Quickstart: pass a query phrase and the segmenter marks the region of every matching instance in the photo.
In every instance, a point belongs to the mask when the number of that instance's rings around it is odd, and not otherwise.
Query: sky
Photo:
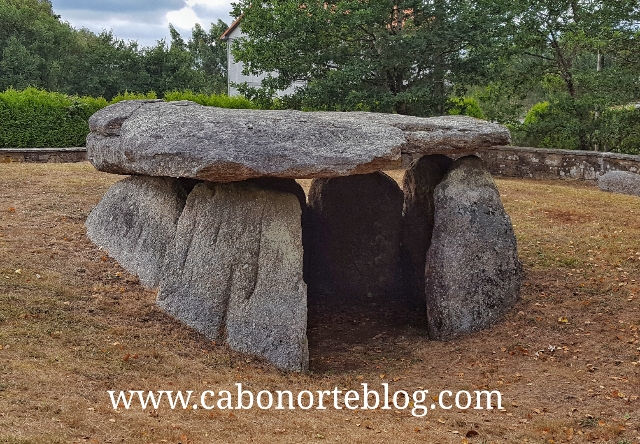
[[[211,24],[221,19],[228,24],[232,23],[233,19],[229,14],[231,10],[231,0],[101,0],[97,1],[75,0],[51,0],[54,12],[61,16],[61,20],[69,22],[75,29],[86,28],[97,34],[105,30],[112,30],[114,35],[123,40],[137,40],[140,46],[154,46],[157,40],[164,38],[169,42],[169,23],[173,24],[186,41],[191,35],[191,30],[196,23],[200,23],[204,29],[208,31]]]

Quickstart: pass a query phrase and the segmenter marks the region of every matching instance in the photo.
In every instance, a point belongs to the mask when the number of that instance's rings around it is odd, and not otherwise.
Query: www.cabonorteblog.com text
[[[430,396],[428,390],[417,390],[412,392],[403,390],[390,391],[388,383],[382,383],[379,390],[371,389],[367,383],[362,383],[360,390],[341,390],[336,387],[332,390],[305,390],[294,392],[287,390],[270,391],[266,390],[256,392],[244,389],[241,383],[235,383],[235,390],[206,390],[197,395],[192,391],[145,391],[139,390],[117,391],[108,391],[113,408],[126,410],[139,407],[143,410],[149,408],[157,410],[164,407],[172,409],[239,410],[257,409],[266,410],[272,409],[279,410],[324,410],[332,408],[338,410],[372,410],[376,409],[389,410],[411,410],[411,414],[416,417],[425,417],[429,410],[473,409],[480,410],[502,409],[502,397],[500,391],[460,391],[454,392],[447,390],[440,391],[434,396]]]

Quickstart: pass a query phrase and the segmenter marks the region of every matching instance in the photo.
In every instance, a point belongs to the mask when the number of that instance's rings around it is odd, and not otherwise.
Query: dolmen
[[[264,357],[277,367],[294,372],[308,369],[307,297],[339,296],[348,300],[402,296],[410,305],[426,311],[427,332],[432,340],[447,340],[488,327],[500,319],[518,300],[522,272],[514,232],[491,176],[475,153],[491,146],[509,144],[510,138],[507,128],[473,118],[457,116],[421,118],[389,114],[218,109],[186,101],[122,101],[96,112],[89,120],[88,157],[97,170],[129,176],[112,186],[86,220],[87,236],[149,288],[158,289],[157,306],[210,339],[226,343],[232,349]],[[383,170],[399,168],[403,154],[416,158],[406,171],[402,190]],[[295,179],[313,179],[308,197]]]

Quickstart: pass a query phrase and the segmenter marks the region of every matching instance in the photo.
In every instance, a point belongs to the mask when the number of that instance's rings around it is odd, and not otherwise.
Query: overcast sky
[[[154,46],[157,40],[164,38],[170,42],[168,27],[170,22],[180,33],[187,40],[195,23],[200,23],[207,32],[211,23],[221,19],[229,25],[233,20],[229,15],[231,8],[231,0],[101,0],[97,1],[75,0],[52,0],[53,9],[56,14],[60,15],[62,20],[70,23],[74,28],[79,29],[85,27],[97,34],[105,30],[112,30],[116,37],[126,40],[137,40],[141,46]]]

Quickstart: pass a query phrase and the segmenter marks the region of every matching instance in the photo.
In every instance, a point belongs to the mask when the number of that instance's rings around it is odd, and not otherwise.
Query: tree
[[[41,0],[0,0],[0,91],[10,87],[23,87],[27,84],[34,86],[51,89],[55,89],[59,86],[61,73],[60,62],[64,58],[65,52],[73,43],[74,37],[72,28],[67,24],[60,22],[59,17],[54,14],[49,1]],[[19,72],[21,62],[25,63],[26,72]]]
[[[541,87],[549,104],[533,123],[524,127],[524,138],[528,143],[590,149],[602,147],[603,123],[597,119],[612,106],[624,105],[640,98],[640,83],[637,75],[638,69],[637,56],[639,35],[638,31],[639,7],[636,0],[521,0],[514,3],[513,40],[512,66],[518,66],[529,80],[516,82],[519,88],[537,86]]]
[[[193,36],[187,43],[175,28],[170,25],[171,40],[169,45],[163,39],[151,48],[139,48],[137,42],[127,42],[114,36],[110,30],[97,35],[86,29],[75,30],[54,13],[50,2],[46,0],[0,0],[0,91],[10,87],[21,89],[30,86],[71,94],[102,96],[109,99],[125,91],[143,93],[154,90],[161,95],[166,91],[189,89],[196,92],[217,93],[226,91],[226,43],[219,41],[219,37],[228,27],[222,20],[212,25],[209,34],[197,25],[193,31]]]
[[[228,24],[219,19],[217,23],[212,23],[208,34],[199,24],[196,24],[192,32],[192,36],[187,45],[188,48],[194,59],[194,64],[196,68],[203,76],[205,85],[202,92],[210,93],[226,93],[227,89],[227,43],[219,39],[228,28]]]
[[[497,21],[507,13],[502,2],[457,0],[383,0],[379,1],[345,0],[316,1],[301,3],[295,0],[240,0],[232,9],[235,16],[243,15],[241,25],[246,37],[232,47],[235,59],[243,62],[249,73],[277,73],[266,77],[261,91],[244,88],[247,95],[270,94],[277,90],[284,90],[297,81],[305,81],[307,86],[292,97],[297,106],[324,109],[363,109],[421,115],[439,114],[443,112],[449,93],[463,78],[465,82],[485,76],[490,60],[488,48],[499,46],[502,29]]]
[[[146,92],[150,81],[150,76],[145,70],[142,56],[136,42],[126,42],[113,36],[111,31],[105,31],[97,36],[84,28],[76,32],[76,44],[74,48],[70,48],[65,59],[65,78],[58,90],[70,94],[101,96],[109,100],[121,92],[127,90],[131,92]]]
[[[15,36],[11,36],[6,43],[6,45],[2,51],[2,55],[0,61],[0,74],[2,78],[1,83],[5,88],[10,87],[17,89],[22,89],[41,84],[40,68],[44,61],[37,55],[30,52]]]
[[[150,78],[149,89],[162,93],[167,91],[182,90],[210,93],[221,93],[226,91],[226,46],[219,41],[219,37],[228,26],[220,20],[217,24],[212,24],[210,33],[205,32],[198,24],[193,30],[193,35],[187,43],[170,24],[171,42],[168,46],[163,39],[153,47],[143,49],[143,55],[144,67]]]

